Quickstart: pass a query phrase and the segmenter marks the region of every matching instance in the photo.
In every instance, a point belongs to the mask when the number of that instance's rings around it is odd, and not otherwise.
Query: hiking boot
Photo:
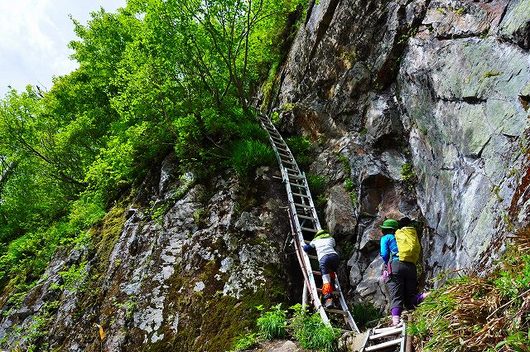
[[[325,300],[325,305],[324,303],[325,308],[330,309],[335,308],[335,306],[332,298],[329,298]]]

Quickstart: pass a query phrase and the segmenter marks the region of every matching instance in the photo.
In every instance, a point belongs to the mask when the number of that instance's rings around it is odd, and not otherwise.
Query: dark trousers
[[[400,310],[407,309],[412,309],[416,306],[417,287],[418,283],[417,279],[416,264],[405,262],[401,262],[398,260],[391,261],[392,272],[390,276],[390,279],[387,283],[391,299],[391,309],[396,308],[400,308]]]
[[[321,258],[319,262],[320,270],[322,274],[323,275],[327,274],[331,274],[331,272],[336,272],[338,268],[339,262],[339,256],[336,254],[328,254]]]

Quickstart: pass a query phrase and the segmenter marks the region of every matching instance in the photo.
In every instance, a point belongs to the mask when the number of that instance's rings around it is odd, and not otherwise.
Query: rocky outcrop
[[[177,179],[175,161],[169,158],[162,165],[160,174],[151,174],[132,200],[124,201],[112,209],[99,227],[81,241],[75,249],[65,248],[57,253],[40,281],[18,302],[4,305],[0,322],[1,347],[10,350],[39,346],[40,350],[85,351],[170,351],[214,351],[229,350],[233,339],[255,324],[257,305],[289,300],[290,294],[296,294],[300,288],[288,289],[290,273],[296,274],[284,256],[283,248],[288,232],[283,213],[277,210],[283,201],[282,185],[271,181],[271,171],[262,170],[252,186],[241,184],[232,177],[219,177],[207,185],[197,184],[189,174]]]
[[[320,150],[316,163],[311,166],[313,172],[325,175],[331,180],[327,209],[341,209],[350,200],[337,197],[337,190],[345,179],[351,179],[357,195],[354,210],[344,211],[342,217],[331,211],[326,211],[326,221],[330,227],[337,228],[337,221],[354,213],[355,229],[347,228],[356,250],[348,262],[353,298],[371,300],[379,306],[385,306],[384,290],[377,281],[381,262],[377,255],[379,233],[378,226],[386,216],[411,216],[422,224],[423,267],[428,279],[441,272],[473,267],[491,261],[502,245],[504,236],[518,224],[528,222],[528,114],[530,74],[529,32],[530,18],[530,0],[461,1],[457,0],[415,1],[330,0],[317,2],[312,6],[308,20],[300,30],[284,67],[277,107],[289,110],[282,123],[313,139],[329,140]],[[339,160],[349,161],[348,174]]]

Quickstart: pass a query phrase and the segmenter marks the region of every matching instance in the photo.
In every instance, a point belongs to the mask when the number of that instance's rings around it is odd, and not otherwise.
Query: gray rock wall
[[[289,277],[296,277],[297,272],[289,267],[292,263],[285,258],[284,245],[289,232],[284,212],[278,210],[284,199],[281,182],[272,182],[270,170],[262,170],[251,185],[245,185],[228,176],[215,179],[207,186],[195,183],[188,174],[178,180],[175,176],[176,162],[169,157],[162,165],[162,171],[149,176],[133,200],[126,200],[112,209],[99,227],[95,229],[74,248],[64,248],[55,255],[43,277],[29,292],[21,294],[19,301],[3,302],[0,321],[0,349],[48,351],[222,351],[231,349],[233,339],[247,332],[248,328],[253,327],[258,314],[257,305],[269,306],[273,303],[289,301],[301,288],[290,289]],[[101,340],[99,326],[105,336]]]
[[[348,0],[343,1],[320,1],[312,7],[309,18],[299,31],[283,70],[277,108],[285,110],[283,125],[287,131],[296,130],[314,140],[329,140],[320,149],[320,155],[312,166],[312,172],[329,176],[342,169],[339,159],[348,158],[352,174],[331,178],[327,209],[338,209],[349,200],[337,196],[337,189],[348,176],[355,182],[358,201],[352,210],[345,210],[341,215],[326,213],[327,223],[356,244],[349,263],[351,290],[357,298],[370,299],[382,307],[385,303],[384,290],[377,281],[381,261],[377,255],[379,234],[378,226],[386,216],[410,216],[422,222],[423,265],[428,279],[442,272],[474,267],[491,261],[502,247],[503,237],[528,219],[528,149],[530,62],[529,43],[530,33],[530,0],[460,1],[456,0],[422,1],[392,1]],[[355,218],[346,226],[337,226],[337,220],[351,215]],[[408,165],[412,166],[412,172],[405,171]]]

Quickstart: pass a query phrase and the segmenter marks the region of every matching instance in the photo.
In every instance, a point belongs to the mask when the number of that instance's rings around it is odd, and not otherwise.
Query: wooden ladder
[[[328,309],[323,306],[319,295],[322,278],[319,270],[312,267],[318,268],[318,259],[316,255],[309,255],[303,250],[303,246],[311,241],[321,227],[308,185],[305,175],[299,168],[293,155],[282,137],[270,120],[266,115],[258,114],[259,121],[268,134],[270,141],[275,153],[286,189],[288,198],[288,210],[292,234],[294,238],[295,250],[304,278],[302,304],[306,306],[309,302],[320,315],[322,320],[326,325],[331,326],[329,316],[336,315],[343,318],[348,328],[356,333],[360,332],[349,310],[343,295],[338,278],[334,279],[334,296],[341,306],[334,309]]]

